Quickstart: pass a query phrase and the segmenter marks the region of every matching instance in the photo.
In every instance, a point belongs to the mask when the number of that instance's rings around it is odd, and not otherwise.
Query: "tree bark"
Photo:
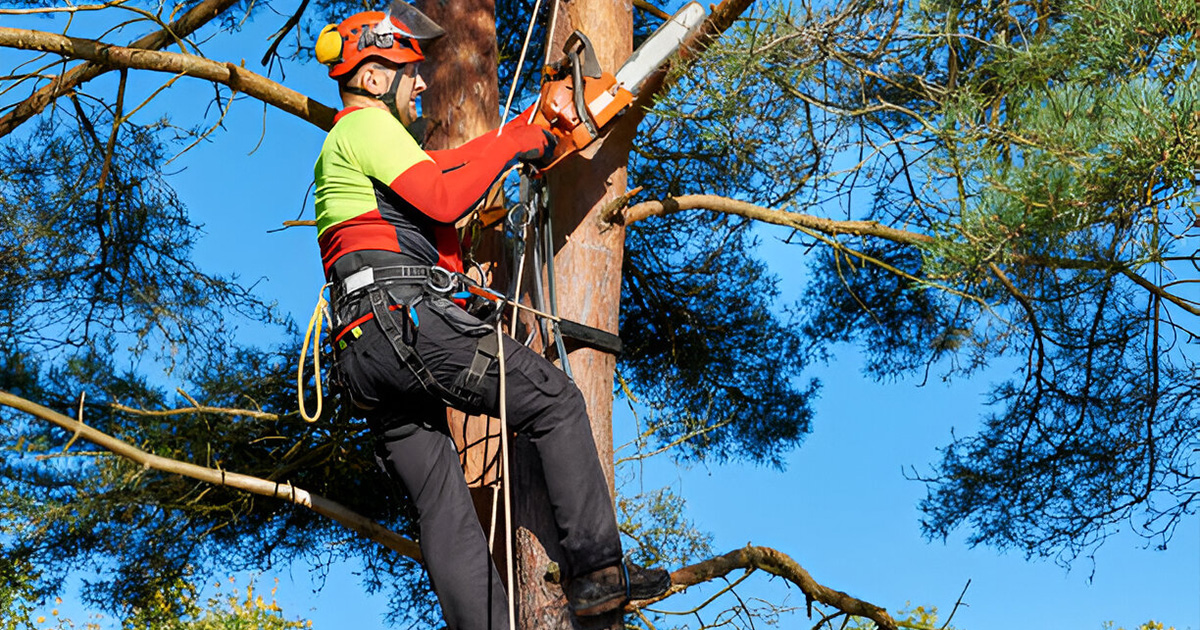
[[[498,55],[494,0],[455,0],[451,2],[423,0],[418,2],[418,8],[446,30],[446,35],[425,47],[426,60],[420,69],[429,87],[421,98],[422,114],[431,120],[424,144],[430,150],[452,149],[499,126],[499,92],[497,78]],[[481,525],[489,534],[492,527],[497,484],[500,477],[500,427],[498,419],[449,411],[448,422]],[[483,280],[492,284],[498,280],[497,267],[503,248],[500,232],[478,233],[477,253],[486,275]],[[493,556],[501,575],[506,575],[503,539],[504,514],[495,514],[496,546]]]
[[[568,158],[547,175],[554,242],[559,312],[566,318],[616,334],[618,326],[624,227],[603,222],[599,214],[609,201],[625,192],[630,135],[607,137],[589,159],[579,155]],[[582,627],[620,629],[624,624],[620,613],[582,620],[571,614],[559,587],[545,582],[544,562],[562,558],[544,489],[531,447],[518,444],[514,452],[519,454],[520,468],[515,472],[517,501],[515,524],[533,531],[518,536],[516,556],[519,570],[518,627],[522,630],[574,629]],[[581,0],[559,3],[556,32],[551,37],[551,59],[556,57],[571,30],[580,30],[590,38],[602,67],[613,71],[632,51],[632,15],[628,5],[604,0]],[[584,395],[601,466],[613,494],[612,393],[616,356],[583,347],[567,353],[575,381]],[[543,553],[539,540],[547,547]]]

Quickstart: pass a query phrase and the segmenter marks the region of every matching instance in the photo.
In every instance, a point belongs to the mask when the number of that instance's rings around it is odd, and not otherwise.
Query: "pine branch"
[[[796,212],[768,208],[726,197],[711,195],[681,195],[681,196],[643,202],[621,209],[618,203],[600,220],[626,225],[655,216],[664,216],[687,210],[708,210],[741,216],[756,221],[834,236],[843,235],[868,236],[917,247],[934,243],[935,238],[926,234],[893,228],[874,221],[834,220]],[[1144,278],[1135,271],[1137,263],[1118,260],[1095,260],[1029,255],[1010,251],[1006,257],[1014,264],[1056,269],[1111,271],[1119,273],[1149,293],[1167,301],[1193,315],[1200,315],[1200,304],[1178,296]]]
[[[928,235],[889,227],[874,221],[838,221],[795,212],[768,208],[726,197],[711,195],[684,195],[665,199],[642,202],[629,207],[622,213],[606,218],[611,221],[623,221],[626,225],[654,216],[664,216],[685,210],[702,209],[732,214],[763,222],[789,227],[807,229],[831,235],[842,234],[877,237],[903,244],[914,245],[932,244],[935,239]]]
[[[20,103],[10,112],[0,118],[0,137],[7,135],[30,118],[38,114],[55,99],[71,92],[80,85],[114,69],[95,63],[85,63],[74,67],[45,86]],[[145,36],[129,44],[128,48],[151,50],[161,49],[191,34],[235,4],[239,0],[205,0],[195,6],[165,28]]]
[[[679,569],[671,574],[672,588],[665,594],[657,599],[636,601],[626,607],[627,612],[635,611],[693,586],[720,578],[736,570],[759,569],[783,578],[799,587],[810,603],[815,601],[838,609],[848,614],[873,620],[881,629],[896,630],[898,625],[885,609],[820,584],[792,558],[772,548],[749,545],[721,556]]]
[[[217,82],[306,120],[325,130],[331,129],[334,110],[310,98],[251,71],[231,63],[222,63],[189,54],[146,50],[117,46],[87,39],[69,37],[42,31],[0,27],[0,47],[5,47],[54,53],[70,58],[83,59],[108,68],[133,68],[184,75]],[[6,132],[1,119],[0,121],[0,135]]]
[[[151,454],[125,442],[86,425],[80,421],[4,391],[0,390],[0,405],[11,407],[52,423],[112,453],[151,469],[184,476],[215,485],[224,486],[286,501],[312,510],[335,521],[360,535],[404,556],[421,562],[421,553],[416,543],[393,532],[336,502],[293,486],[251,476],[197,465]]]

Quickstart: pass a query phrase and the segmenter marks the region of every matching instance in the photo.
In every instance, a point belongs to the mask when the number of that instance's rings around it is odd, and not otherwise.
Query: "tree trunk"
[[[624,193],[630,137],[609,138],[591,158],[573,157],[562,162],[548,177],[553,224],[559,307],[562,317],[617,333],[624,227],[606,225],[597,216],[606,203]],[[455,0],[448,2],[424,0],[418,7],[447,30],[447,36],[432,45],[423,72],[430,87],[423,98],[423,113],[436,121],[426,144],[431,150],[456,146],[498,125],[499,94],[496,77],[494,2],[490,0]],[[560,586],[545,579],[547,566],[561,559],[556,528],[546,498],[540,463],[527,440],[513,440],[515,525],[526,528],[517,539],[518,627],[527,630],[622,628],[621,613],[582,622],[568,611]],[[628,4],[597,0],[560,1],[551,57],[557,57],[568,34],[575,28],[589,36],[602,66],[612,72],[629,56],[632,46],[632,15]],[[585,398],[600,459],[611,491],[613,487],[613,459],[611,417],[615,356],[588,349],[578,349],[568,353],[575,379]],[[480,486],[495,481],[496,427],[479,418],[466,419],[455,413],[451,424],[485,528],[491,523],[492,489]],[[505,288],[504,248],[494,232],[477,249],[478,260],[485,262],[493,287]],[[505,575],[502,538],[497,535],[497,566]],[[538,68],[542,60],[529,59],[526,68]],[[503,514],[497,520],[498,531],[503,532]]]
[[[569,157],[547,175],[553,226],[559,314],[565,318],[614,333],[618,331],[624,228],[603,223],[598,216],[607,203],[625,192],[630,137],[608,138],[587,160],[582,156]],[[585,628],[618,630],[624,626],[621,612],[582,620],[565,611],[565,601],[557,585],[531,585],[545,572],[543,556],[537,545],[539,538],[551,560],[561,559],[544,489],[529,452],[533,448],[518,441],[515,452],[520,454],[515,486],[518,497],[514,519],[516,525],[529,528],[538,538],[518,536],[517,559],[521,587],[518,601],[520,630]],[[589,37],[602,67],[613,72],[632,51],[632,16],[629,5],[608,0],[579,0],[559,3],[559,13],[551,45],[551,58],[557,58],[570,31],[579,29]],[[613,494],[612,393],[616,356],[583,347],[567,353],[575,381],[584,395],[601,464]]]
[[[630,146],[630,137],[608,137],[590,159],[575,155],[565,160],[549,174],[550,200],[554,226],[560,314],[565,318],[617,334],[624,238],[624,228],[600,221],[601,209],[626,191],[626,168]],[[570,30],[581,30],[592,42],[602,68],[611,72],[619,68],[632,51],[632,13],[629,4],[607,0],[578,0],[562,4],[551,51],[557,56]],[[616,356],[583,347],[568,353],[576,381],[586,399],[599,455],[611,490],[613,486],[612,395]]]
[[[456,0],[449,2],[438,1],[419,1],[418,8],[447,31],[445,36],[428,45],[421,71],[429,87],[422,97],[422,114],[431,120],[424,147],[433,151],[454,148],[499,126],[499,92],[497,82],[498,51],[495,34],[495,0]],[[490,534],[496,485],[499,479],[500,445],[499,420],[483,416],[468,416],[460,412],[450,411],[448,420],[481,525]],[[477,255],[487,274],[483,281],[494,282],[497,269],[493,263],[502,259],[503,244],[497,231],[477,235]],[[503,543],[495,546],[501,552],[494,554],[501,575],[505,575]],[[498,514],[495,525],[496,531],[504,532],[503,514]]]

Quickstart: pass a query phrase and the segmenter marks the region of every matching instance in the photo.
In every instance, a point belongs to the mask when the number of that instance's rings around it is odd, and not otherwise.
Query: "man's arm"
[[[497,130],[491,130],[453,149],[433,151],[427,151],[428,155],[433,159],[444,172],[461,167],[485,150],[497,134]],[[533,106],[532,105],[502,127],[506,130],[519,126],[527,125]]]
[[[399,122],[382,110],[363,110],[354,114],[361,117],[355,122],[365,127],[354,135],[354,153],[365,174],[379,181],[387,182],[390,188],[415,208],[437,223],[452,224],[469,211],[501,173],[518,157],[547,150],[550,142],[540,127],[511,123],[503,128],[501,133],[490,132],[468,143],[473,153],[456,168],[446,169],[420,148]]]

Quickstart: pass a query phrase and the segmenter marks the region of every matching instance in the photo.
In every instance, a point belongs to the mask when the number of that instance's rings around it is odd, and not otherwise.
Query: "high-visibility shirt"
[[[438,265],[454,271],[462,271],[461,249],[454,223],[473,208],[520,151],[504,136],[491,131],[451,151],[424,152],[402,124],[384,108],[348,108],[336,114],[334,126],[326,138],[314,168],[316,188],[315,199],[319,247],[326,272],[340,256],[353,251],[374,250],[404,253],[423,264]]]

